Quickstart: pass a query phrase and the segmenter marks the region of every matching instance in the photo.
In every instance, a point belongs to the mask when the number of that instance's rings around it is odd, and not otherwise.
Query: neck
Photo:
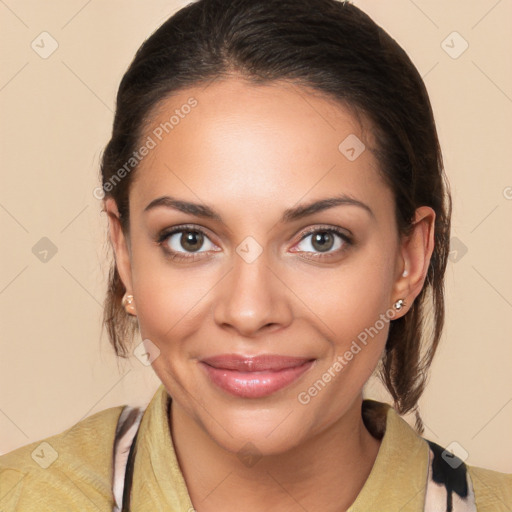
[[[245,460],[245,464],[241,462],[239,455],[226,450],[217,444],[176,402],[172,402],[170,422],[173,441],[177,457],[196,512],[211,512],[221,510],[225,512],[239,512],[242,503],[244,512],[262,511],[305,511],[339,512],[347,510],[354,501],[362,488],[373,466],[381,443],[369,433],[364,424],[361,413],[361,396],[339,420],[306,442],[288,452]]]

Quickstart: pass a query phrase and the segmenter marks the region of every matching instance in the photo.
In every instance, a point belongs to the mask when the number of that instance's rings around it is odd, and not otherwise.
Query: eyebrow
[[[342,194],[337,196],[316,200],[306,204],[286,209],[283,214],[281,220],[282,223],[288,223],[302,219],[315,213],[329,209],[338,206],[346,205],[359,207],[364,210],[375,219],[375,215],[369,206],[362,202],[345,194]],[[153,200],[145,207],[144,212],[147,212],[155,208],[160,207],[170,208],[199,217],[215,220],[225,225],[225,223],[221,216],[213,209],[206,205],[180,200],[170,196],[163,196]]]

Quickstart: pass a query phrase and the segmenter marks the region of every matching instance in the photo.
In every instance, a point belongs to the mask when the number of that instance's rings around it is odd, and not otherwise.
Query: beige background
[[[0,453],[60,432],[91,414],[119,404],[146,404],[159,384],[151,368],[143,366],[136,358],[118,364],[100,324],[107,271],[106,221],[92,192],[98,183],[99,156],[110,134],[116,88],[140,43],[184,2],[164,0],[139,1],[127,0],[0,0],[0,34],[3,63],[0,72],[1,154],[0,220],[1,224],[0,310],[2,341],[0,368]],[[431,96],[454,199],[453,233],[455,249],[447,270],[447,326],[421,407],[426,427],[425,436],[445,446],[453,442],[456,455],[466,451],[468,463],[512,473],[512,236],[512,182],[511,163],[512,119],[511,2],[506,0],[447,1],[435,0],[362,0],[354,2],[376,20],[404,47],[424,77]],[[43,263],[32,251],[42,237],[49,238],[58,250]],[[31,44],[52,48],[49,36],[39,36],[46,30],[59,46],[46,60],[32,49]],[[370,397],[386,399],[381,387],[372,382],[367,391]],[[444,51],[459,52],[466,40],[470,47],[456,59]]]

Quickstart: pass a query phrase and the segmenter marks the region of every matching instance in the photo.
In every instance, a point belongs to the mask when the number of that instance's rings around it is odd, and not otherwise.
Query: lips
[[[259,398],[268,396],[289,385],[296,380],[313,365],[314,359],[267,354],[252,357],[235,354],[226,354],[207,358],[201,361],[200,365],[213,383],[224,391],[236,396],[244,398]]]

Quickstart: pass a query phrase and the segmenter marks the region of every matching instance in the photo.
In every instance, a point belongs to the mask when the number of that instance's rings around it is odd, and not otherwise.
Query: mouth
[[[294,382],[313,366],[315,359],[266,354],[252,357],[235,354],[226,354],[203,359],[199,363],[213,384],[232,395],[243,398],[259,398],[268,396],[288,386]]]

